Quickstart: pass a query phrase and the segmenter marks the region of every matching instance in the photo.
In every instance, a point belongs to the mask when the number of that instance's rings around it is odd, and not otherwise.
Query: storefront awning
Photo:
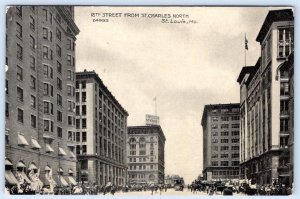
[[[54,152],[54,149],[49,145],[51,144],[46,144],[46,152],[50,153],[48,152]]]
[[[73,174],[73,172],[70,168],[68,172],[69,174]]]
[[[61,186],[68,186],[68,183],[63,176],[59,176],[60,182],[61,182]]]
[[[73,177],[72,176],[68,176],[69,182],[69,183],[73,185],[77,185],[77,183]]]
[[[24,145],[28,146],[29,145],[25,137],[23,136],[25,135],[18,134],[18,145],[21,145],[26,146]]]
[[[20,174],[24,180],[26,180],[27,183],[31,183],[31,181],[27,176],[25,173],[26,172],[21,172]]]
[[[52,169],[48,166],[46,166],[45,169],[45,171],[50,171]]]
[[[28,169],[28,170],[37,169],[37,168],[34,164],[30,164],[29,168]]]
[[[6,170],[5,173],[5,180],[11,185],[17,185],[18,183],[18,181],[14,175],[10,170]]]
[[[13,165],[7,158],[5,161],[5,166],[13,166]]]
[[[76,156],[71,150],[70,152],[70,156],[71,158],[75,158]]]
[[[35,149],[40,149],[41,147],[37,141],[36,139],[31,139],[32,144],[32,148]]]
[[[45,177],[45,181],[44,185],[48,185],[52,184],[53,186],[57,185],[57,184],[51,176],[52,179],[51,180],[46,178]]]
[[[59,147],[59,155],[64,156],[66,156],[67,155],[63,148]]]
[[[17,167],[22,168],[26,168],[26,165],[24,163],[20,162],[18,162],[16,166]]]

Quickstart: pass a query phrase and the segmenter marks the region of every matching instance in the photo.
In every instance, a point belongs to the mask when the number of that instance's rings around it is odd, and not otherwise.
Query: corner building
[[[76,153],[78,161],[78,167],[77,171],[78,181],[83,182],[100,185],[100,186],[105,185],[109,182],[115,185],[125,185],[127,179],[126,156],[126,147],[127,121],[128,113],[120,104],[104,84],[97,74],[93,71],[85,71],[76,73],[76,134],[69,134],[68,139],[76,142]]]
[[[291,106],[293,101],[290,95],[291,91],[290,87],[293,83],[288,67],[284,66],[290,64],[285,64],[286,60],[292,60],[294,48],[294,18],[292,9],[287,9],[283,10],[273,10],[268,13],[256,39],[261,44],[261,58],[259,58],[255,66],[249,66],[243,67],[237,80],[240,85],[241,126],[241,148],[240,152],[241,170],[241,179],[247,179],[254,183],[261,185],[279,183],[291,185],[290,173],[289,171],[291,163],[289,147],[293,145],[290,138],[292,132],[291,123],[293,120]]]
[[[239,179],[239,146],[240,138],[239,134],[240,122],[240,114],[239,110],[240,105],[237,103],[232,104],[221,104],[205,105],[203,113],[202,118],[201,124],[203,128],[203,178],[209,181],[226,180]]]
[[[75,68],[75,47],[76,35],[80,32],[74,21],[74,11],[72,6],[9,6],[6,11],[6,82],[5,139],[6,143],[5,154],[6,158],[5,165],[5,178],[7,184],[23,183],[26,178],[38,191],[42,185],[48,185],[52,187],[56,184],[60,186],[65,186],[76,183],[74,179],[76,174],[76,158],[74,154],[74,143],[67,143],[67,131],[75,131],[75,80],[74,76]]]
[[[164,153],[165,143],[166,139],[162,130],[159,125],[151,125],[147,126],[132,126],[128,127],[127,148],[128,175],[128,184],[164,184],[165,164],[165,158]]]

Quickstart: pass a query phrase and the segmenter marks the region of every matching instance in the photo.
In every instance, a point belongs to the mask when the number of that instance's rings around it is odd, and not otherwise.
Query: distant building
[[[75,47],[76,35],[80,32],[74,21],[74,8],[70,6],[11,6],[6,9],[6,72],[5,139],[6,143],[5,154],[6,158],[5,165],[5,178],[7,184],[16,184],[14,174],[20,184],[25,180],[31,182],[32,186],[41,185],[53,185],[66,186],[70,184],[76,184],[76,157],[74,153],[73,142],[67,142],[67,131],[75,132],[75,94]]]
[[[209,181],[216,180],[239,179],[239,147],[240,139],[239,135],[240,121],[240,108],[239,110],[240,105],[237,103],[233,104],[221,104],[205,105],[203,113],[202,118],[201,124],[203,128],[203,175],[204,179]]]
[[[125,185],[127,179],[126,156],[127,119],[128,115],[127,111],[123,108],[117,100],[103,83],[97,74],[93,71],[76,72],[76,134],[72,134],[72,132],[68,132],[68,139],[71,140],[76,141],[76,153],[78,161],[78,181],[83,182],[100,185],[105,185],[109,182],[115,185]]]
[[[172,186],[170,187],[174,187],[174,184],[179,181],[185,182],[184,181],[183,177],[181,177],[178,175],[168,175],[166,176],[165,177],[164,184],[167,185]]]
[[[163,184],[164,182],[165,162],[165,158],[164,154],[165,144],[166,139],[162,130],[160,126],[156,125],[150,126],[132,126],[128,127],[127,148],[128,175],[128,183],[133,184],[149,184],[153,183],[156,184],[160,183]]]
[[[241,126],[241,178],[250,180],[254,183],[263,184],[283,183],[289,186],[290,182],[289,178],[290,152],[289,147],[293,146],[293,142],[290,138],[292,129],[290,124],[293,120],[290,104],[290,86],[293,86],[293,75],[290,75],[288,67],[281,66],[287,58],[289,60],[294,59],[289,55],[293,52],[294,44],[294,27],[293,23],[294,19],[293,12],[290,8],[285,10],[273,10],[269,12],[256,39],[261,45],[261,57],[257,62],[255,66],[250,66],[244,67],[241,71],[237,81],[240,83]]]

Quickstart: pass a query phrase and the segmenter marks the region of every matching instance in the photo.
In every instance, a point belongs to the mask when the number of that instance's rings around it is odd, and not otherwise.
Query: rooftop
[[[262,43],[273,22],[282,21],[293,21],[294,19],[293,13],[292,9],[284,9],[282,10],[272,10],[268,13],[262,26],[256,39],[256,41]]]
[[[98,74],[94,71],[89,71],[85,70],[82,72],[76,72],[76,79],[80,78],[85,79],[93,78],[94,79],[97,81],[101,88],[103,88],[103,89],[108,97],[112,99],[112,100],[127,116],[129,115],[128,113],[117,100],[114,96],[108,89],[104,84],[102,80],[100,78]]]
[[[202,127],[204,125],[207,118],[207,114],[208,110],[216,109],[225,108],[240,108],[240,103],[229,103],[225,104],[213,104],[205,105],[204,108],[202,117],[201,122]]]

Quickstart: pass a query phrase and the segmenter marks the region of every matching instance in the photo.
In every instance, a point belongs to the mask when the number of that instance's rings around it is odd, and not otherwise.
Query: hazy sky
[[[184,177],[185,181],[189,183],[197,177],[202,171],[202,127],[200,122],[205,104],[224,103],[234,103],[239,102],[239,86],[236,80],[244,63],[244,40],[246,32],[248,38],[247,65],[255,64],[260,54],[260,46],[255,39],[270,8],[249,8],[187,7],[180,8],[168,7],[76,7],[75,12],[75,21],[80,30],[76,47],[77,71],[88,70],[95,70],[108,88],[120,103],[129,112],[128,125],[145,125],[145,114],[154,114],[154,97],[157,97],[157,112],[160,117],[161,126],[166,137],[165,150],[165,174],[178,174]],[[144,13],[167,14],[188,14],[190,19],[196,20],[198,24],[167,24],[161,23],[161,19],[113,17],[106,18],[110,22],[92,22],[91,13]]]

